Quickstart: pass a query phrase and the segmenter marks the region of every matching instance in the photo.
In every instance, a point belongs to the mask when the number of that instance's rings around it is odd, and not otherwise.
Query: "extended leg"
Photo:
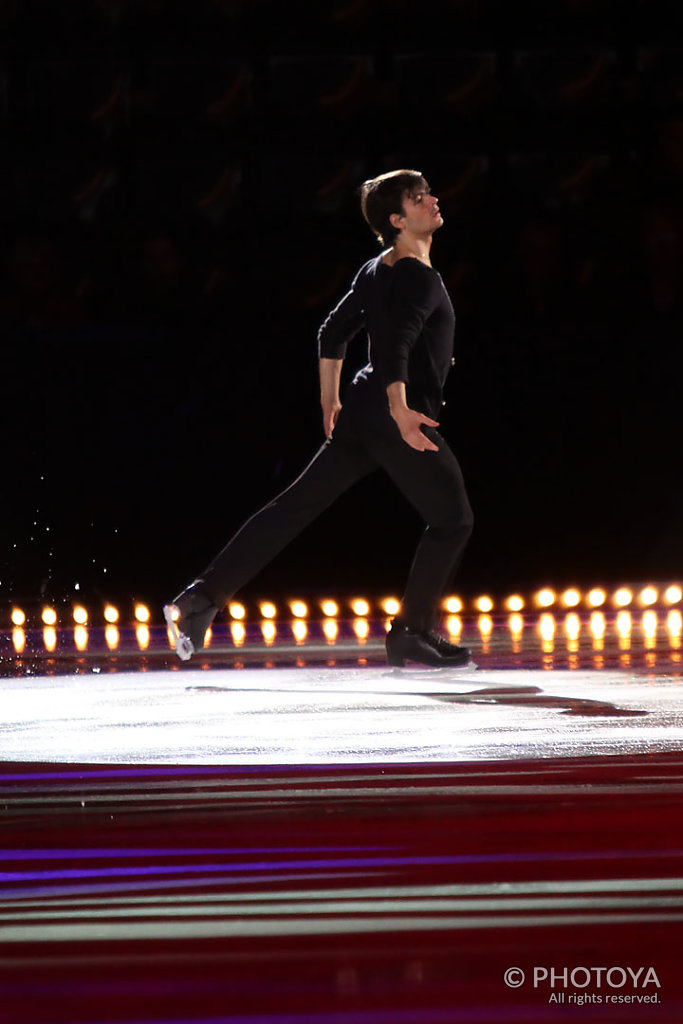
[[[375,468],[374,462],[363,450],[352,443],[333,439],[327,440],[300,476],[284,491],[251,517],[232,538],[212,562],[183,593],[164,609],[167,622],[174,635],[178,654],[184,661],[203,646],[205,633],[219,608],[266,565],[292,540],[345,490]],[[173,606],[178,610],[180,617],[177,623],[173,617]]]

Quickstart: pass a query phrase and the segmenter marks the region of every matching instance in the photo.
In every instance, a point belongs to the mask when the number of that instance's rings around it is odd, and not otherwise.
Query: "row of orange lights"
[[[670,609],[666,619],[666,626],[674,644],[678,645],[683,632],[683,617],[679,609]],[[541,615],[537,625],[538,631],[545,642],[553,642],[559,626],[552,614],[546,612]],[[640,627],[646,639],[654,639],[661,624],[658,615],[649,608],[642,615]],[[604,613],[595,610],[590,616],[589,629],[595,641],[602,641],[607,631],[607,624]],[[614,624],[618,635],[623,639],[630,637],[634,624],[631,612],[623,609],[617,615]],[[564,631],[571,642],[577,640],[583,627],[578,614],[571,612],[565,616]],[[273,619],[264,619],[261,624],[261,631],[266,645],[274,643],[279,631]],[[88,648],[89,637],[87,628],[81,624],[74,628],[74,644],[80,652]],[[230,629],[234,645],[241,648],[246,638],[246,629],[241,621],[232,621]],[[354,632],[361,644],[369,637],[370,627],[367,618],[357,618],[353,624]],[[308,635],[308,627],[304,619],[295,619],[290,626],[296,641],[302,644]],[[150,645],[150,630],[146,624],[139,623],[136,628],[136,637],[140,648],[144,650]],[[509,629],[513,635],[521,635],[525,627],[524,617],[517,612],[508,617]],[[494,630],[494,621],[487,613],[478,617],[478,626],[483,638],[489,637]],[[446,626],[451,636],[459,638],[463,627],[462,619],[454,614],[447,617]],[[107,646],[114,651],[119,645],[119,629],[111,623],[104,632]],[[333,619],[326,619],[323,624],[323,631],[329,643],[334,644],[338,635],[338,623]],[[53,652],[57,645],[57,632],[54,626],[46,626],[43,631],[45,648]],[[25,649],[25,633],[21,627],[14,627],[13,638],[15,650],[20,653]],[[211,642],[211,630],[207,635],[207,647]]]
[[[582,604],[593,610],[608,605],[623,609],[635,604],[645,608],[661,603],[671,606],[683,601],[683,590],[679,584],[671,584],[661,591],[649,584],[638,591],[622,586],[610,595],[604,588],[595,588],[583,593],[573,587],[559,593],[549,588],[540,589],[528,603],[520,594],[513,594],[500,603],[499,608],[515,613],[521,612],[528,604],[541,610],[555,607],[576,608]],[[491,596],[483,595],[467,603],[472,611],[488,614],[495,610],[496,604]],[[443,610],[451,615],[467,611],[466,601],[456,596],[449,596],[443,602]],[[356,617],[367,617],[371,611],[371,604],[365,598],[354,598],[347,605]],[[295,620],[309,617],[309,607],[303,600],[291,600],[288,608]],[[320,602],[320,608],[326,618],[336,618],[340,612],[340,604],[330,598]],[[148,624],[151,619],[150,609],[146,604],[138,603],[134,607],[134,619],[137,624]],[[85,607],[78,605],[73,608],[72,619],[77,626],[87,626],[91,616]],[[396,615],[400,610],[400,601],[392,596],[378,603],[385,615]],[[278,614],[278,608],[274,603],[266,601],[258,606],[263,619],[274,620]],[[42,609],[41,619],[44,626],[57,626],[58,612],[50,606]],[[120,619],[119,609],[112,605],[104,607],[103,616],[107,625],[116,625]],[[232,620],[244,620],[248,614],[245,605],[231,601],[229,610]],[[16,627],[25,626],[27,619],[26,613],[16,606],[11,613],[11,622]]]

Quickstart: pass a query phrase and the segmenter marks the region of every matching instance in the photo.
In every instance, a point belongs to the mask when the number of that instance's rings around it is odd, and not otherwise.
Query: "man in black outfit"
[[[177,653],[184,660],[203,647],[205,634],[216,613],[247,582],[347,488],[380,466],[425,519],[426,527],[415,554],[400,609],[386,638],[388,664],[402,667],[407,660],[434,666],[455,666],[467,663],[470,652],[436,635],[440,599],[458,565],[473,526],[472,514],[458,461],[436,429],[445,381],[452,362],[455,314],[440,275],[431,267],[430,250],[434,231],[443,224],[437,200],[419,171],[397,170],[365,182],[360,191],[363,215],[385,250],[360,268],[348,293],[324,321],[318,333],[322,415],[326,441],[302,474],[283,492],[249,519],[199,577],[163,611],[174,635]],[[340,374],[348,342],[363,329],[369,338],[369,362],[356,376],[340,404]]]

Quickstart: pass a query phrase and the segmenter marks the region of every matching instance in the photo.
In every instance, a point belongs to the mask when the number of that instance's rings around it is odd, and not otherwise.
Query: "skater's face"
[[[413,192],[405,194],[403,202],[403,215],[392,215],[392,224],[401,231],[416,235],[430,234],[443,224],[443,219],[439,210],[437,197],[433,195],[426,181],[423,186]]]

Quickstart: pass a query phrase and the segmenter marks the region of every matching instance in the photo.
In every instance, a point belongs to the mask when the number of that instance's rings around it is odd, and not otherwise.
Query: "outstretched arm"
[[[319,365],[321,401],[324,431],[327,438],[331,436],[341,408],[339,393],[340,378],[343,359],[337,359],[320,357]]]
[[[387,386],[387,393],[391,415],[397,425],[403,439],[409,446],[418,451],[439,451],[438,446],[431,441],[421,430],[421,424],[437,427],[438,422],[423,414],[408,407],[406,399],[406,387],[404,381],[395,381]]]

